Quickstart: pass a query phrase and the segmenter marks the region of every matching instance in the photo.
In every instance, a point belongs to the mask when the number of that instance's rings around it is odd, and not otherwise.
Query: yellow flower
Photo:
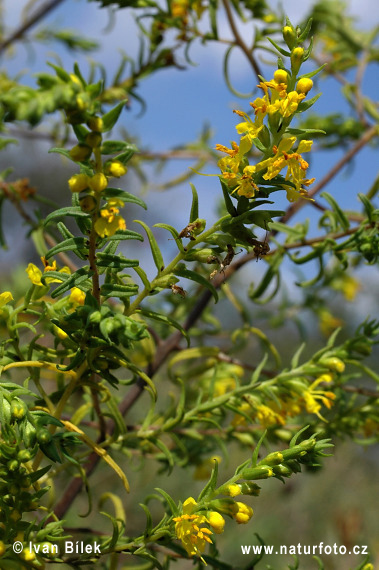
[[[284,100],[280,102],[278,106],[278,110],[284,118],[288,117],[294,114],[297,109],[299,104],[305,96],[303,93],[299,93],[295,91],[291,91]]]
[[[42,276],[42,272],[37,266],[30,262],[26,270],[27,274],[31,282],[35,285],[40,286],[44,286],[41,280]],[[57,266],[56,262],[55,260],[51,266],[45,257],[40,257],[44,265],[44,272],[57,271]],[[62,281],[58,279],[52,278],[46,278],[46,284],[55,283],[61,283]],[[61,273],[65,273],[69,274],[71,273],[69,268],[65,266],[62,269],[58,270]]]
[[[360,283],[356,279],[349,275],[345,274],[333,280],[331,285],[333,289],[337,290],[342,292],[346,300],[350,301],[354,300],[361,287]]]
[[[313,82],[311,79],[307,78],[303,78],[298,81],[298,82],[296,86],[296,91],[300,93],[306,94],[311,90],[313,86]]]
[[[107,169],[109,175],[119,178],[126,174],[127,170],[127,167],[123,165],[120,161],[115,160],[108,164]]]
[[[89,183],[89,178],[87,175],[83,174],[76,174],[71,177],[68,181],[69,189],[70,187],[71,192],[80,192],[84,190],[88,187]]]
[[[4,306],[14,299],[11,293],[7,291],[0,294],[0,308]]]
[[[240,155],[243,155],[250,151],[252,144],[253,139],[256,138],[263,127],[263,123],[256,119],[254,123],[247,114],[237,110],[232,111],[246,120],[236,125],[236,129],[239,134],[245,134],[241,138],[240,142],[239,151]]]
[[[207,518],[209,522],[210,525],[213,529],[216,534],[220,534],[224,531],[225,521],[221,514],[215,511],[212,511],[207,513]]]
[[[296,137],[284,137],[277,147],[273,146],[274,156],[264,160],[256,165],[256,172],[267,168],[267,172],[262,176],[266,180],[270,180],[276,177],[283,169],[287,167],[287,171],[285,179],[291,181],[295,186],[295,188],[284,185],[283,186],[287,191],[287,199],[292,202],[302,196],[306,196],[306,190],[302,189],[302,185],[309,185],[313,183],[314,179],[309,180],[305,178],[306,172],[309,165],[302,157],[300,152],[309,152],[311,148],[313,141],[308,140],[304,140],[299,143],[298,152],[289,153],[297,138]]]
[[[233,514],[233,518],[235,519],[238,524],[245,524],[249,522],[253,515],[253,509],[247,505],[241,502],[236,502],[236,506],[238,507],[238,511]]]
[[[227,494],[231,497],[234,497],[239,495],[240,493],[241,495],[241,489],[240,485],[236,484],[231,484],[227,486],[225,490],[226,491],[225,494]]]
[[[84,305],[85,299],[85,293],[80,289],[76,287],[72,288],[71,293],[69,297],[69,301],[73,306]]]
[[[263,404],[256,405],[256,411],[255,415],[260,424],[265,428],[280,424],[280,425],[284,425],[285,421],[281,415],[280,415],[268,406]]]
[[[101,217],[97,219],[94,226],[97,233],[100,237],[113,236],[117,230],[122,230],[126,229],[126,224],[124,219],[119,215],[119,208],[125,204],[120,200],[116,198],[109,200],[105,208],[100,209],[100,215]]]
[[[27,272],[28,277],[32,283],[33,284],[39,286],[43,286],[41,281],[42,273],[40,269],[35,265],[33,263],[29,263],[29,264],[25,271]]]
[[[108,185],[108,181],[106,177],[103,173],[98,173],[96,174],[90,178],[88,184],[91,189],[96,192],[100,192],[104,190],[107,186]]]
[[[260,190],[253,180],[252,176],[255,172],[255,166],[246,166],[243,171],[243,175],[238,178],[239,184],[233,192],[237,191],[238,195],[247,197],[248,198],[252,198],[256,195],[254,194]]]
[[[209,523],[208,519],[205,516],[193,513],[197,506],[196,501],[190,496],[183,504],[183,514],[180,516],[172,518],[175,523],[175,531],[177,538],[181,540],[184,547],[188,555],[191,556],[197,555],[201,557],[201,553],[205,550],[206,543],[213,543],[209,537],[212,531],[206,527],[200,527],[201,524]]]
[[[321,332],[328,338],[332,332],[337,328],[344,324],[342,320],[332,315],[328,309],[321,309],[319,312],[319,324]]]
[[[320,376],[310,385],[308,389],[303,392],[302,396],[305,406],[307,412],[316,414],[319,418],[325,421],[325,419],[321,416],[320,411],[322,407],[320,401],[325,407],[329,409],[331,408],[336,397],[334,393],[330,391],[318,390],[315,389],[320,383],[324,381],[323,376]]]
[[[240,425],[244,425],[246,422],[246,417],[241,414],[236,414],[233,419],[232,424],[234,427]],[[238,410],[248,415],[251,415],[252,408],[251,407],[247,402],[243,402],[238,408]]]
[[[188,0],[174,0],[171,4],[171,8],[172,16],[175,18],[181,18],[186,19],[187,14],[189,6]]]

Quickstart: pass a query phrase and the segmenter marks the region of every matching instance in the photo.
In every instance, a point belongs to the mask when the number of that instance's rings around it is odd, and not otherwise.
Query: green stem
[[[174,271],[178,263],[183,260],[188,252],[194,247],[205,241],[210,236],[219,230],[220,226],[224,220],[225,220],[231,217],[227,215],[218,220],[211,228],[203,232],[195,239],[189,242],[185,252],[179,252],[166,268],[151,282],[151,287],[153,290],[156,280],[168,275]],[[128,315],[133,314],[138,308],[140,304],[149,294],[151,289],[146,288],[139,294],[135,300],[130,306],[127,312]]]

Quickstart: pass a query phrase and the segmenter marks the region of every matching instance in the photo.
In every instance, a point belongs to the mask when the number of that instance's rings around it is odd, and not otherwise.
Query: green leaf
[[[322,93],[320,93],[307,101],[302,101],[298,106],[297,113],[299,113],[303,112],[307,110],[321,97]]]
[[[109,297],[119,297],[119,298],[127,296],[132,296],[138,294],[138,285],[130,284],[131,285],[108,283],[104,283],[101,287],[100,291],[102,295]]]
[[[209,290],[212,294],[214,298],[216,303],[218,302],[218,295],[216,290],[214,286],[204,277],[198,273],[187,269],[183,265],[175,269],[174,274],[179,277],[185,278],[196,282]]]
[[[222,178],[220,178],[220,181],[223,193],[226,208],[229,214],[233,217],[237,216],[237,211],[232,201],[229,193],[229,189],[228,187]]]
[[[213,493],[216,488],[217,483],[218,471],[218,463],[217,459],[213,459],[214,463],[214,466],[209,480],[199,495],[198,499],[198,503],[199,502],[204,499],[205,499]]]
[[[56,365],[58,370],[63,371],[68,371],[73,369],[77,367],[84,362],[84,361],[86,357],[86,351],[81,349],[78,349],[78,350],[73,358],[70,363],[66,366]]]
[[[199,218],[198,197],[198,195],[195,187],[191,182],[190,184],[192,191],[192,197],[193,195],[192,201],[189,222],[192,223]]]
[[[302,129],[301,127],[300,129],[294,128],[287,128],[285,132],[289,134],[296,135],[301,135],[316,134],[316,133],[325,135],[326,133],[325,131],[320,129],[306,128]]]
[[[178,507],[170,495],[165,491],[160,488],[155,488],[155,490],[159,492],[165,499],[168,505],[169,506],[173,516],[177,516],[179,513]]]
[[[50,62],[47,62],[47,66],[48,65],[54,69],[58,77],[67,83],[71,82],[71,78],[69,73],[62,68]]]
[[[177,322],[173,319],[169,317],[159,313],[149,310],[141,308],[134,312],[144,315],[146,318],[150,318],[154,320],[171,326],[175,328],[180,331],[182,335],[186,338],[188,348],[190,345],[190,339],[186,330]]]
[[[75,237],[65,225],[63,222],[58,222],[57,224],[57,228],[61,234],[64,239],[68,239],[73,238]]]
[[[327,201],[331,206],[342,228],[345,230],[349,229],[350,225],[349,221],[345,214],[339,206],[336,200],[328,193],[324,191],[319,195],[322,197],[327,200]]]
[[[362,193],[358,193],[358,197],[362,203],[364,207],[367,217],[369,222],[372,222],[375,209],[373,205],[367,196]]]
[[[118,198],[125,202],[134,203],[139,205],[147,211],[147,205],[143,200],[136,196],[132,194],[121,189],[115,188],[108,188],[102,193],[105,199],[114,198]]]
[[[83,255],[89,254],[88,253],[87,239],[80,237],[76,237],[74,238],[70,238],[58,244],[52,248],[47,252],[45,256],[47,260],[61,252],[67,251],[71,251],[75,253],[77,252]]]
[[[259,440],[254,450],[252,457],[252,461],[251,463],[252,467],[255,467],[257,465],[260,448],[267,434],[267,430],[265,430]]]
[[[74,287],[78,287],[78,285],[82,284],[92,276],[94,272],[89,270],[88,266],[79,269],[74,273],[60,285],[51,293],[51,298],[56,298],[65,292]]]
[[[145,529],[144,534],[145,537],[149,536],[151,534],[152,526],[152,517],[150,512],[148,508],[145,504],[141,503],[139,503],[139,505],[144,511],[146,515],[146,518],[147,520]]]
[[[60,217],[69,216],[77,218],[77,217],[84,218],[82,217],[89,218],[89,214],[83,212],[80,207],[76,207],[70,206],[72,207],[65,207],[52,212],[47,216],[44,222],[45,226],[53,220]]]
[[[60,154],[64,156],[70,160],[72,160],[71,155],[70,157],[69,151],[63,148],[58,147],[54,147],[50,149],[49,149],[48,153],[55,153]]]
[[[218,4],[217,0],[210,0],[209,5],[209,10],[210,26],[212,31],[212,35],[213,39],[218,39],[217,22],[217,12]]]
[[[265,303],[274,297],[278,290],[280,285],[280,275],[277,267],[270,266],[267,271],[262,280],[256,289],[251,288],[248,293],[249,297],[253,300],[257,302],[257,301],[263,294],[269,286],[272,280],[276,277],[277,283],[273,292],[264,302]],[[263,303],[263,301],[260,302]]]
[[[145,272],[142,268],[138,266],[133,268],[140,278],[145,288],[149,291],[152,289],[151,284],[149,281]]]
[[[96,256],[97,260],[97,265],[100,267],[105,267],[113,269],[121,269],[138,266],[139,262],[138,260],[125,259],[119,255],[114,255],[102,252],[98,252]]]
[[[139,220],[134,220],[134,222],[140,224],[145,230],[147,234],[151,249],[153,258],[158,271],[158,274],[162,272],[164,268],[164,263],[163,258],[155,238],[150,228],[143,222]]]
[[[131,150],[130,147],[132,146],[134,151],[134,149],[135,145],[130,145],[130,143],[123,141],[118,141],[106,140],[101,146],[101,154],[106,155],[117,154],[115,153],[122,152],[127,150]]]
[[[129,230],[118,230],[115,234],[111,236],[107,236],[107,237],[99,241],[98,246],[99,250],[100,249],[106,245],[109,241],[118,240],[118,241],[125,240],[131,240],[136,239],[134,240],[144,241],[144,239],[142,235],[136,232]]]
[[[170,232],[173,237],[174,241],[175,240],[179,250],[183,253],[185,253],[185,250],[182,242],[180,238],[179,239],[179,234],[177,230],[172,226],[168,224],[161,223],[157,223],[152,227],[156,227],[160,228],[165,229]]]
[[[290,57],[291,55],[291,53],[286,50],[285,50],[279,46],[276,42],[269,37],[267,38],[270,42],[276,49],[280,54],[286,57]]]
[[[103,132],[106,132],[112,129],[116,123],[125,105],[125,101],[122,101],[102,117],[103,121]]]

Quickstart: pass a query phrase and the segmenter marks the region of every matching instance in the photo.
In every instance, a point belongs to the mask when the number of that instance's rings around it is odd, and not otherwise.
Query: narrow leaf
[[[155,238],[150,228],[143,222],[139,220],[134,220],[135,223],[139,223],[145,230],[149,240],[150,246],[152,253],[153,258],[159,274],[164,268],[164,263],[163,258]]]
[[[190,184],[192,191],[192,197],[193,195],[190,213],[190,217],[189,222],[192,223],[199,218],[198,197],[198,195],[195,187],[191,182]]]

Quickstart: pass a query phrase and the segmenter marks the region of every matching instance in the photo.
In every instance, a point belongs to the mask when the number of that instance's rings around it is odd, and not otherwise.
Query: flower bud
[[[301,47],[297,47],[295,48],[294,48],[291,54],[291,66],[293,74],[294,75],[296,75],[300,68],[304,55],[304,49]]]
[[[11,403],[11,410],[12,418],[17,421],[22,420],[25,416],[28,410],[27,406],[23,401],[18,399],[14,399]]]
[[[229,484],[231,485],[226,485],[221,487],[219,490],[220,493],[228,495],[231,497],[233,497],[237,496],[241,494],[241,486],[237,484]]]
[[[92,153],[92,149],[87,145],[80,143],[72,148],[69,153],[71,159],[75,161],[76,162],[81,162],[86,160],[90,157]]]
[[[32,456],[29,450],[23,449],[24,450],[20,450],[17,455],[17,458],[20,463],[26,463],[31,460]]]
[[[302,93],[306,95],[312,88],[313,86],[313,82],[311,79],[307,78],[301,78],[298,82],[296,86],[296,90],[298,93]]]
[[[250,468],[244,469],[241,473],[241,478],[249,480],[254,480],[265,479],[273,476],[274,474],[271,468],[268,466],[261,465],[254,468]]]
[[[115,176],[113,177],[119,178],[126,174],[127,170],[127,167],[122,164],[122,162],[116,160],[114,161],[113,161],[107,165],[107,173],[111,176]]]
[[[212,511],[207,513],[207,518],[210,525],[216,534],[220,534],[224,531],[225,521],[221,514],[215,511]]]
[[[247,505],[241,502],[236,502],[238,509],[237,513],[234,514],[233,517],[239,525],[240,524],[245,524],[249,522],[253,515],[253,509]]]
[[[80,203],[81,210],[86,213],[90,213],[94,211],[96,208],[98,204],[96,199],[91,195],[87,195],[80,199],[79,203]]]
[[[266,456],[263,461],[265,465],[276,465],[282,463],[283,459],[283,454],[279,452],[273,452]]]
[[[76,174],[71,177],[68,181],[69,189],[70,187],[71,192],[80,192],[84,190],[88,187],[89,179],[88,175],[82,174]]]
[[[96,174],[90,178],[89,182],[89,186],[92,190],[96,192],[100,192],[104,190],[107,186],[108,185],[108,181],[106,177],[103,173],[98,173]]]
[[[284,26],[282,32],[284,41],[286,42],[287,46],[291,49],[296,45],[297,41],[297,36],[296,32],[292,26]]]
[[[276,83],[283,83],[287,84],[288,80],[288,74],[285,70],[281,69],[279,69],[275,71],[274,75],[274,79]]]
[[[331,370],[340,373],[344,372],[345,368],[345,364],[339,358],[335,357],[331,357],[326,359],[320,360],[320,364],[321,364],[327,367]]]
[[[94,116],[87,121],[88,128],[89,127],[92,131],[101,132],[103,128],[103,122],[102,118]]]

